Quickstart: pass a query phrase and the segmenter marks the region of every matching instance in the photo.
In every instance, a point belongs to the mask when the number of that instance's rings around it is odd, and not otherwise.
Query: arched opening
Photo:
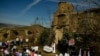
[[[27,34],[30,35],[33,33],[31,31],[27,31]]]
[[[64,20],[66,15],[65,14],[61,14],[59,15],[58,16],[58,25],[59,27],[57,28],[61,28],[65,26],[65,20]]]
[[[4,33],[3,36],[4,38],[8,38],[8,33]]]

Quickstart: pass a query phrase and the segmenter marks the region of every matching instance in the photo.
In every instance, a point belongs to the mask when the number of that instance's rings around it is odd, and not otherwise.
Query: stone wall
[[[78,12],[74,11],[74,8],[72,4],[67,2],[60,2],[59,1],[57,10],[54,14],[52,25],[52,28],[55,33],[55,42],[58,43],[58,41],[62,39],[63,35],[63,31],[66,30],[68,31],[66,32],[76,33],[81,34],[86,33],[84,32],[90,33],[94,31],[95,33],[97,31],[97,34],[100,35],[100,30],[98,29],[100,26],[99,21],[100,23],[100,18],[99,20],[100,16],[99,17],[100,13],[100,8],[96,8],[87,10],[80,12]],[[96,28],[97,30],[95,30]]]
[[[72,4],[71,3],[63,2],[59,2],[57,10],[54,14],[54,18],[52,24],[52,28],[55,33],[55,42],[58,43],[58,41],[62,39],[63,35],[63,30],[66,29],[67,29],[68,33],[69,31],[69,29],[71,28],[69,28],[71,20],[71,18],[70,20],[72,13],[73,15],[74,9],[74,8]]]

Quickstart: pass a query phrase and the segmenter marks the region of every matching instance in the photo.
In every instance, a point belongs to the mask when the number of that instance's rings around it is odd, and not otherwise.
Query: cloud
[[[39,3],[41,0],[34,0],[36,1],[33,0],[33,2],[29,4],[28,5],[21,13],[21,15],[24,15],[30,8],[31,10],[31,7]]]

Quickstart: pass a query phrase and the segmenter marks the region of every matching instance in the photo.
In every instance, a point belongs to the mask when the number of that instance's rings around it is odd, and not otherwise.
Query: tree
[[[65,31],[64,30],[63,39],[59,41],[57,47],[59,52],[63,53],[63,54],[67,52],[71,52],[69,51],[74,52],[76,51],[75,46],[76,45],[70,46],[69,45],[69,41],[70,39],[74,39],[76,43],[76,39],[77,35],[76,37],[73,33],[67,33],[69,32]],[[75,55],[75,54],[74,53],[74,55]]]
[[[41,33],[39,40],[39,45],[43,46],[47,44],[48,44],[49,40],[49,37],[50,31],[46,29]]]
[[[100,9],[90,9],[90,10],[85,11],[85,13],[83,15],[81,22],[79,24],[80,24],[80,27],[82,32],[82,29],[83,29],[83,34],[81,35],[80,35],[82,38],[81,42],[79,42],[78,46],[81,46],[83,48],[87,49],[87,48],[90,48],[91,51],[90,51],[92,54],[91,55],[95,54],[96,56],[99,56],[100,55],[100,53],[99,53],[100,51],[99,50],[100,50],[100,44],[99,44],[100,43],[100,40],[99,39],[100,39],[100,19],[99,18],[100,18],[99,14],[100,15]],[[97,53],[92,53],[92,51]],[[84,29],[83,28],[84,28]],[[79,31],[79,30],[78,30]]]

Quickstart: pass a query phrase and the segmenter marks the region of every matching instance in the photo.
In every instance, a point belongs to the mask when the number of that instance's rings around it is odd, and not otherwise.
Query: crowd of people
[[[38,46],[34,46],[30,45],[29,47],[29,44],[30,42],[28,38],[16,37],[16,39],[4,41],[5,42],[0,42],[0,56],[42,56],[42,53],[37,49],[39,49]],[[48,46],[44,46],[44,50],[43,48],[44,51],[50,53],[47,51],[51,51],[49,52],[56,54],[54,56],[62,56],[61,52],[59,55],[57,54],[56,53],[55,50],[56,52],[55,48],[55,44],[53,43],[54,44],[50,47]],[[66,54],[64,55],[65,56],[66,56]],[[53,50],[52,51],[52,49],[53,49]],[[67,56],[68,56],[69,55],[67,55]]]
[[[30,45],[29,46],[30,40],[28,38],[16,37],[16,39],[9,40],[2,42],[0,42],[0,56],[42,56],[42,53],[37,49],[39,49],[38,46]],[[52,43],[51,46],[43,46],[43,51],[50,52],[51,52],[55,55],[53,56],[70,56],[70,54],[68,53],[63,54],[59,53],[61,54],[56,54],[56,46],[55,48],[56,44],[54,43]]]
[[[35,46],[28,46],[29,39],[27,38],[21,38],[17,37],[16,39],[4,41],[5,42],[0,42],[0,56],[41,56],[41,52],[38,51],[38,45],[36,50],[35,48],[37,47],[33,48],[31,48]]]

